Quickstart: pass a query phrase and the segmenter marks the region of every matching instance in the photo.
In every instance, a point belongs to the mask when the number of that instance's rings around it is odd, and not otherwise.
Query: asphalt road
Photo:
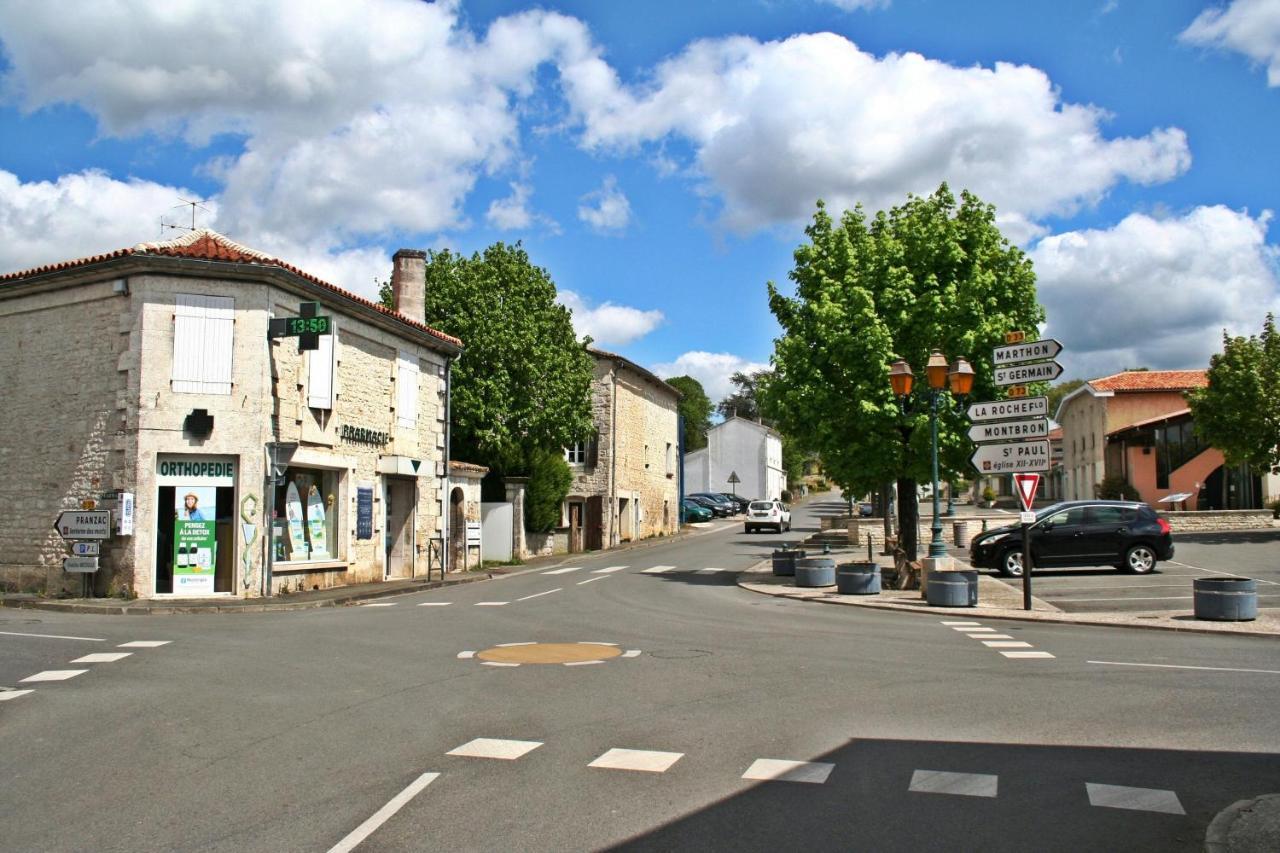
[[[1199,850],[1213,814],[1237,799],[1280,790],[1280,743],[1270,712],[1280,699],[1280,666],[1271,640],[1000,621],[992,625],[759,597],[735,587],[733,574],[767,555],[780,539],[796,539],[810,511],[797,509],[797,534],[742,534],[740,525],[618,554],[597,554],[561,569],[531,571],[494,581],[379,600],[368,605],[306,612],[103,618],[0,610],[0,686],[33,690],[0,703],[0,848],[13,850]],[[598,663],[493,665],[550,650],[548,643],[607,659]],[[48,669],[86,670],[64,681],[21,682]],[[113,662],[74,664],[83,654],[131,654]],[[131,641],[169,641],[165,646],[120,648]]]

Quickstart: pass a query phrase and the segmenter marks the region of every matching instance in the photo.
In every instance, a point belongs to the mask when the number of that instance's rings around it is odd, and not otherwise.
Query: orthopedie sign
[[[198,486],[229,487],[235,485],[237,456],[198,456],[160,455],[157,460],[156,481],[158,486],[194,487]]]
[[[1012,400],[1003,400],[974,403],[968,407],[967,413],[970,420],[980,421],[1004,420],[1048,416],[1048,398],[1043,395]]]

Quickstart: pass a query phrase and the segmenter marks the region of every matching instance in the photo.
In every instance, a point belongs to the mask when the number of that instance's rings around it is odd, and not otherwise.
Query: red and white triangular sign
[[[1031,511],[1040,479],[1040,473],[1013,473],[1013,478],[1018,496],[1025,511]]]

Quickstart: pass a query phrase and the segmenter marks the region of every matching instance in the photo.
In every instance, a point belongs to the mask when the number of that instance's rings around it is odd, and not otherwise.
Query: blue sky
[[[71,15],[64,4],[16,1],[0,5],[0,264],[5,271],[174,236],[159,224],[184,222],[178,196],[205,199],[200,223],[368,296],[399,246],[477,250],[496,240],[520,241],[557,282],[581,332],[667,376],[690,371],[718,398],[732,370],[766,364],[777,329],[766,306],[764,283],[784,280],[815,200],[880,209],[947,182],[996,203],[1005,234],[1032,255],[1051,333],[1066,344],[1068,375],[1098,376],[1136,365],[1173,369],[1205,366],[1224,329],[1249,334],[1280,304],[1273,209],[1280,194],[1274,151],[1280,119],[1280,0],[954,3],[928,0],[783,0],[603,2],[309,3],[85,2]]]

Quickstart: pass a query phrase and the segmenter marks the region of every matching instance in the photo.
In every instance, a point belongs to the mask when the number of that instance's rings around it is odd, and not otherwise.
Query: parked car
[[[759,500],[750,502],[744,522],[745,526],[745,532],[749,534],[761,528],[771,528],[778,533],[791,530],[791,515],[789,507],[776,500]]]
[[[726,517],[731,514],[730,508],[725,504],[717,503],[705,497],[697,495],[690,495],[685,498],[711,511],[715,517]]]
[[[1111,566],[1123,571],[1144,574],[1154,571],[1158,562],[1172,559],[1174,554],[1170,525],[1148,505],[1140,502],[1094,500],[1064,502],[1039,510],[1030,529],[1030,547],[1033,568]],[[976,568],[994,569],[1005,575],[1022,576],[1023,563],[1020,525],[1010,525],[991,530],[974,537],[970,546],[970,563]]]
[[[751,501],[747,498],[729,493],[717,493],[721,496],[735,504],[739,513],[746,511]]]
[[[859,504],[858,513],[860,517],[872,517],[874,514],[874,505],[869,502],[863,502]]]
[[[714,516],[714,512],[709,508],[702,505],[686,497],[682,504],[684,511],[684,517],[687,522],[702,522],[711,520]]]
[[[724,510],[724,516],[732,515],[737,513],[737,505],[722,495],[715,493],[694,493],[689,496],[709,501],[716,506]]]

